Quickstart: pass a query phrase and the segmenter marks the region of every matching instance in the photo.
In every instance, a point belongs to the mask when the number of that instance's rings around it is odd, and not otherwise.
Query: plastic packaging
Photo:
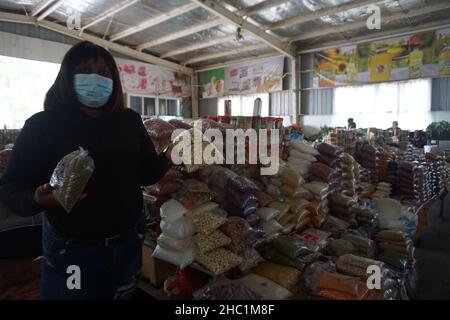
[[[53,194],[64,209],[69,213],[79,200],[82,195],[89,180],[95,169],[94,160],[89,156],[88,151],[80,147],[80,149],[67,155],[61,159],[54,170],[50,180],[50,184],[53,188]]]
[[[184,129],[188,130],[192,128],[192,126],[180,120],[174,119],[172,119],[168,121],[171,125],[178,129]]]
[[[247,178],[242,176],[235,176],[235,177],[228,181],[228,187],[236,191],[248,194],[255,194],[260,191],[259,189],[254,182]]]
[[[277,202],[273,202],[268,206],[271,208],[273,208],[279,211],[279,217],[283,216],[284,215],[289,211],[290,207],[291,206],[287,203]]]
[[[213,199],[216,195],[215,193],[211,191],[207,193],[194,193],[192,192],[188,189],[183,186],[177,191],[177,192],[172,195],[174,199],[178,200],[184,207],[188,209],[192,209],[205,203],[208,202]]]
[[[245,217],[245,218],[251,227],[258,226],[261,224],[261,220],[259,216],[256,214],[251,214]]]
[[[195,227],[191,219],[187,217],[183,217],[169,223],[161,219],[160,227],[163,233],[171,237],[176,238],[185,238],[191,236],[195,234]]]
[[[287,185],[283,185],[281,188],[281,192],[287,197],[292,198],[298,198],[301,196],[302,192],[298,187],[292,187]]]
[[[288,168],[287,168],[282,171],[281,178],[281,182],[285,185],[295,188],[304,183],[302,176],[297,174],[297,172],[292,169]]]
[[[295,216],[295,215],[291,213],[287,213],[287,214],[282,217],[283,218],[277,219],[277,222],[284,227],[288,224],[294,220]]]
[[[263,262],[251,271],[256,274],[271,280],[276,283],[285,288],[291,291],[297,284],[299,280],[300,273],[297,269],[287,266],[277,264],[270,262]]]
[[[326,196],[329,190],[328,185],[328,184],[320,182],[313,182],[309,183],[306,183],[304,186],[305,190],[306,189],[315,195],[322,197]]]
[[[328,236],[329,238],[330,233],[315,229],[310,228],[310,229],[305,230],[300,236],[302,240],[303,239],[305,244],[312,252],[316,252],[326,247],[327,241]]]
[[[254,245],[255,241],[255,236],[247,222],[247,221],[242,218],[238,217],[229,217],[226,223],[221,226],[220,230],[232,240],[231,244],[227,247],[232,251],[239,254],[250,248]]]
[[[314,285],[318,290],[320,295],[327,298],[340,299],[351,299],[360,300],[367,294],[368,290],[366,283],[361,281],[357,278],[324,271],[321,271],[316,280]]]
[[[277,197],[281,196],[281,190],[280,188],[272,184],[267,187],[266,191],[270,196]]]
[[[327,248],[327,253],[331,255],[339,257],[346,254],[352,254],[357,252],[357,250],[355,246],[349,241],[344,239],[331,239],[328,241]]]
[[[264,300],[283,300],[287,299],[293,295],[289,290],[266,278],[260,276],[256,274],[251,273],[237,280],[235,280],[242,284],[253,292],[256,292],[262,296]]]
[[[243,261],[240,265],[239,267],[242,272],[247,272],[251,269],[257,266],[265,260],[261,257],[261,255],[254,249],[253,248],[246,250],[242,255]]]
[[[275,239],[271,243],[272,247],[279,251],[283,254],[293,259],[307,255],[311,253],[311,252],[302,240],[297,237],[286,235],[282,235]]]
[[[343,153],[343,150],[337,146],[326,143],[322,143],[317,146],[317,150],[322,154],[333,157],[337,157]]]
[[[209,235],[217,229],[227,221],[227,219],[216,214],[211,212],[203,212],[205,213],[195,215],[193,218],[193,223],[195,227],[196,231],[204,234]]]
[[[322,181],[330,182],[331,180],[331,174],[333,173],[333,169],[326,165],[320,162],[316,162],[311,165],[310,170],[310,174],[318,178]]]
[[[370,276],[367,270],[369,266],[379,266],[383,273],[384,265],[382,262],[371,259],[361,257],[351,254],[346,254],[339,257],[336,263],[336,268],[340,273],[352,276],[356,276],[362,278],[366,278]]]
[[[223,248],[219,248],[206,253],[197,255],[196,260],[204,266],[209,270],[217,275],[221,274],[233,268],[238,266],[242,263],[243,259],[237,255],[230,251]]]
[[[316,162],[317,160],[315,156],[305,153],[300,152],[295,149],[292,149],[290,152],[290,157],[291,157],[302,160],[312,162]]]
[[[192,248],[188,250],[182,251],[178,251],[166,249],[161,247],[162,246],[157,245],[152,255],[154,257],[165,261],[173,264],[181,268],[184,268],[189,265],[194,261],[195,257],[195,250]]]
[[[291,206],[289,211],[295,214],[299,213],[303,210],[307,208],[310,204],[310,202],[304,199],[296,198],[286,198],[286,202],[290,204]]]
[[[264,207],[266,208],[261,208],[257,209],[256,213],[258,214],[263,221],[268,221],[276,218],[279,214],[279,210],[278,210],[274,208]]]
[[[218,230],[214,231],[208,235],[202,233],[198,233],[195,237],[197,244],[199,252],[203,254],[207,252],[218,248],[224,246],[231,244],[231,239],[226,236],[225,234]]]
[[[193,217],[199,214],[204,214],[202,213],[213,211],[217,209],[218,208],[218,204],[214,202],[206,202],[188,211],[186,209],[184,214],[189,217]]]
[[[307,154],[313,155],[318,155],[319,153],[313,146],[305,142],[301,141],[292,141],[290,144],[294,149]]]
[[[261,191],[256,194],[256,195],[258,202],[261,208],[262,207],[267,207],[270,203],[274,201],[273,197],[268,194],[264,192]]]
[[[225,279],[223,280],[219,280],[213,281],[209,283],[205,286],[200,289],[193,294],[194,299],[199,300],[211,300],[215,301],[220,300],[262,300],[261,296],[253,292],[241,283]]]
[[[144,120],[144,126],[146,127],[147,131],[150,136],[151,137],[155,139],[170,139],[173,132],[176,128],[171,124],[163,120],[159,119],[154,119]]]
[[[174,199],[170,199],[163,204],[160,209],[160,215],[162,219],[169,223],[172,223],[181,218],[182,218],[187,211],[180,202]]]
[[[267,235],[271,235],[279,233],[284,228],[275,220],[270,220],[263,223],[262,226]]]
[[[195,246],[195,240],[192,236],[180,239],[171,237],[164,233],[161,233],[159,237],[157,239],[157,244],[163,248],[165,249],[179,251],[185,251]]]

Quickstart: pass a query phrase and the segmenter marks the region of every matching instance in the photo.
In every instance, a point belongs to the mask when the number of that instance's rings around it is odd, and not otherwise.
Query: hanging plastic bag
[[[50,185],[54,188],[53,193],[55,197],[64,209],[65,209],[69,214],[79,200],[89,180],[95,169],[94,160],[89,156],[88,151],[80,147],[79,150],[72,152],[61,159],[54,170],[50,180]]]

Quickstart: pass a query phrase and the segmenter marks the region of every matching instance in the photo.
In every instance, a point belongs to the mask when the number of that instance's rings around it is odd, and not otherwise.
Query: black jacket
[[[44,111],[36,114],[27,120],[15,144],[11,158],[7,168],[0,180],[0,201],[15,214],[22,216],[31,216],[44,211],[51,225],[65,236],[85,240],[95,240],[126,232],[132,228],[142,213],[143,201],[140,187],[155,183],[163,177],[169,166],[164,156],[157,155],[153,144],[147,133],[139,115],[130,109],[125,110],[119,115],[107,115],[97,118],[90,117],[81,111],[66,111]],[[34,201],[33,196],[35,189],[42,184],[48,183],[56,165],[65,155],[78,149],[80,146],[87,150],[95,163],[95,170],[85,190],[87,197],[76,205],[70,213],[66,213],[61,207],[53,208],[43,208]]]

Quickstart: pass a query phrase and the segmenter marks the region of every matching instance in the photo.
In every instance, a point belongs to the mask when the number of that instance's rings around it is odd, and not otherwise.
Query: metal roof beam
[[[55,0],[41,0],[38,4],[34,6],[31,12],[31,15],[34,16],[38,15],[38,14],[54,1]]]
[[[70,30],[65,26],[45,20],[39,22],[35,17],[28,16],[3,12],[0,12],[0,21],[5,21],[17,23],[30,24],[36,25],[74,38],[89,41],[113,51],[136,59],[167,68],[171,70],[180,72],[184,74],[191,75],[193,74],[193,69],[154,56],[146,53],[140,52],[125,46],[114,43],[86,33],[81,34],[76,30]]]
[[[289,39],[291,42],[314,38],[324,36],[329,34],[345,32],[357,29],[366,27],[366,20],[356,22],[344,24],[340,26],[337,26],[326,28],[319,30],[300,34]],[[443,10],[450,9],[450,3],[441,3],[441,4],[426,6],[422,8],[408,11],[404,11],[382,17],[382,22],[387,22],[409,18],[431,13]]]
[[[176,32],[170,34],[156,39],[142,44],[137,47],[137,50],[141,51],[141,50],[149,48],[165,43],[187,36],[204,30],[219,26],[225,22],[224,19],[218,18],[217,19],[209,20],[205,22],[200,23],[189,28]]]
[[[91,27],[96,24],[119,12],[124,10],[129,7],[140,1],[141,0],[126,0],[119,3],[117,4],[104,12],[104,13],[100,14],[93,18],[93,20],[82,27],[81,30],[82,31]]]
[[[243,9],[238,11],[237,14],[241,16],[251,16],[256,14],[264,10],[277,6],[286,2],[290,0],[268,0]]]
[[[258,50],[263,48],[267,48],[267,44],[257,44],[253,45],[245,46],[238,48],[232,49],[210,54],[203,55],[194,57],[183,62],[182,61],[182,65],[186,65],[202,61],[210,60],[222,57],[233,55],[250,51]]]
[[[177,16],[181,15],[198,7],[197,5],[192,3],[188,3],[188,4],[178,7],[168,12],[149,19],[135,26],[129,28],[121,32],[115,34],[110,37],[110,41],[116,41],[123,38],[139,32],[161,23]]]
[[[229,66],[251,61],[254,61],[258,59],[268,58],[273,57],[277,57],[282,56],[278,53],[267,53],[269,54],[264,54],[246,58],[227,61],[225,62],[209,65],[199,67],[199,68],[194,70],[194,72],[201,72]]]
[[[208,41],[196,43],[195,44],[183,47],[169,51],[161,55],[161,58],[171,57],[179,55],[185,53],[213,46],[218,44],[225,43],[233,41],[236,37],[235,35],[229,35],[224,37]]]
[[[269,34],[254,24],[247,21],[235,13],[228,10],[214,1],[210,0],[190,0],[198,4],[207,10],[225,19],[229,22],[249,32],[267,44],[283,54],[288,56],[293,57],[295,54],[291,47],[289,43],[284,42]]]
[[[357,0],[349,2],[343,3],[337,6],[330,7],[321,9],[316,11],[305,13],[300,13],[300,14],[290,18],[284,19],[266,26],[267,30],[273,30],[287,27],[303,23],[317,19],[322,17],[327,16],[357,8],[367,6],[381,1],[379,0]]]
[[[37,17],[37,21],[41,21],[44,19],[56,10],[63,1],[61,0],[56,0],[51,6],[46,9],[45,10],[44,12]]]

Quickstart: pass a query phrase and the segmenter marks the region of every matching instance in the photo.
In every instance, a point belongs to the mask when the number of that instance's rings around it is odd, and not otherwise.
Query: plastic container
[[[262,100],[260,98],[256,98],[258,99],[255,99],[254,103],[253,116],[261,116],[262,108]]]

